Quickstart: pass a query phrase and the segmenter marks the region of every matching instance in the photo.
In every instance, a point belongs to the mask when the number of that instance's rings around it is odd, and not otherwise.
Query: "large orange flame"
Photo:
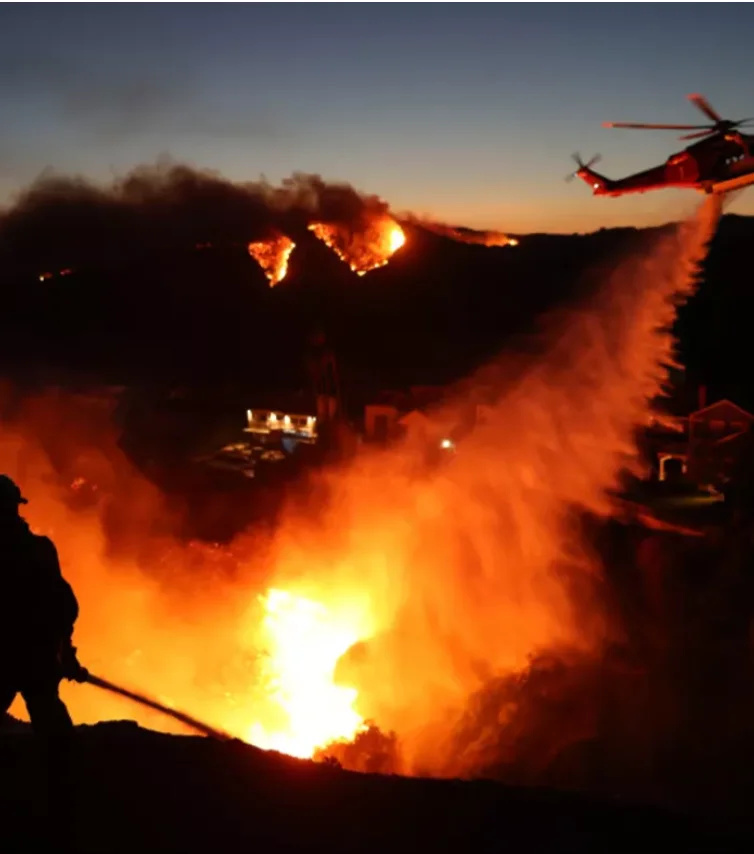
[[[335,224],[313,223],[308,226],[311,231],[330,248],[356,273],[361,276],[372,270],[386,265],[395,252],[405,244],[405,234],[399,224],[389,216],[375,214],[366,219],[362,218],[357,226],[348,227]]]
[[[252,242],[248,246],[248,252],[260,265],[272,287],[280,283],[287,275],[289,258],[296,244],[287,236],[282,234],[265,240]]]
[[[591,599],[578,596],[581,581],[597,570],[573,520],[573,507],[609,514],[609,492],[623,469],[639,469],[635,427],[645,423],[673,359],[672,325],[678,302],[693,292],[696,270],[720,213],[713,198],[696,218],[622,265],[594,299],[576,309],[542,341],[541,355],[527,365],[504,356],[457,390],[441,411],[430,417],[430,429],[384,451],[364,451],[350,463],[325,472],[311,483],[311,504],[291,506],[272,536],[251,530],[228,549],[165,543],[154,531],[154,522],[167,514],[161,498],[125,461],[102,417],[64,395],[34,399],[0,431],[0,468],[22,481],[32,526],[53,536],[82,606],[76,639],[83,662],[94,671],[242,737],[304,757],[329,740],[354,737],[368,719],[398,734],[407,771],[441,774],[466,773],[482,765],[489,733],[480,732],[472,749],[461,753],[450,740],[469,697],[493,678],[522,670],[536,652],[560,646],[590,651],[602,636],[602,617]],[[64,696],[79,722],[126,715],[156,728],[172,730],[178,725],[84,685],[64,685]],[[451,457],[426,462],[426,442],[440,442],[447,426],[477,406],[483,416]],[[78,475],[98,485],[89,507],[76,505],[68,487]],[[505,725],[505,709],[492,710],[492,728]]]
[[[355,643],[365,638],[369,628],[360,622],[361,615],[342,607],[338,610],[325,608],[322,604],[286,591],[271,589],[262,598],[264,605],[263,631],[267,645],[267,659],[262,678],[271,698],[278,704],[277,715],[267,723],[255,721],[249,729],[249,740],[258,746],[277,750],[299,757],[310,757],[316,749],[339,739],[351,740],[364,726],[363,719],[354,708],[357,694],[355,689],[333,684],[336,663]]]

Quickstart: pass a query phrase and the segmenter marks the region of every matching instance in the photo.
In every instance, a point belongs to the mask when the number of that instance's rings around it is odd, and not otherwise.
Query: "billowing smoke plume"
[[[15,204],[0,217],[0,264],[4,269],[61,270],[96,264],[112,264],[157,252],[191,249],[198,245],[242,245],[284,234],[296,239],[311,221],[352,223],[368,212],[385,213],[389,206],[377,197],[361,194],[347,184],[329,183],[316,175],[296,174],[276,187],[264,181],[253,183],[233,183],[209,171],[202,171],[183,165],[164,164],[137,169],[106,187],[78,178],[52,175],[44,176],[21,194]]]

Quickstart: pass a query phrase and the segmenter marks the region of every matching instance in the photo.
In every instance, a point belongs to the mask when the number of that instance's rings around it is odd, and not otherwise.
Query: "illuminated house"
[[[318,436],[317,430],[318,424],[317,417],[313,415],[286,413],[287,412],[261,409],[248,409],[247,414],[247,425],[244,432],[265,436],[288,436],[304,442],[315,442]]]

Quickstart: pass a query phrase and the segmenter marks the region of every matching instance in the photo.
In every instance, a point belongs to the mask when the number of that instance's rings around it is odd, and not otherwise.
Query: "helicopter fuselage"
[[[663,188],[694,189],[700,192],[720,194],[745,187],[754,183],[754,136],[740,134],[734,139],[706,139],[670,156],[665,163],[614,181],[586,167],[575,173],[592,187],[594,195],[615,197],[629,193],[641,193]]]
[[[663,124],[627,122],[606,122],[605,127],[632,129],[687,131],[694,133],[679,137],[683,140],[696,140],[681,151],[673,154],[662,164],[615,181],[590,168],[595,159],[584,165],[577,155],[573,155],[580,167],[575,174],[592,187],[594,195],[619,196],[628,193],[641,193],[662,188],[685,188],[707,193],[722,194],[754,184],[754,137],[740,130],[745,126],[754,123],[754,117],[732,120],[721,117],[701,94],[689,94],[687,99],[710,120],[708,124]]]

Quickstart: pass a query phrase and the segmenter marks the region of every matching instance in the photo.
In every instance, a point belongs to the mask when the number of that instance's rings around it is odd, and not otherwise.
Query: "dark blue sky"
[[[626,223],[642,224],[672,218],[695,204],[696,194],[666,192],[616,200],[592,198],[584,184],[563,182],[573,151],[603,154],[602,172],[615,177],[660,162],[678,146],[674,133],[605,130],[604,120],[695,122],[702,118],[684,98],[691,91],[702,91],[722,114],[732,118],[754,115],[751,51],[754,11],[751,4],[674,3],[354,4],[274,4],[21,4],[0,6],[0,202],[47,167],[103,178],[164,155],[216,170],[233,179],[282,178],[296,170],[316,172],[382,195],[398,210],[410,210],[469,225],[517,231],[540,229],[572,231]],[[733,209],[754,214],[754,190],[749,190]]]

